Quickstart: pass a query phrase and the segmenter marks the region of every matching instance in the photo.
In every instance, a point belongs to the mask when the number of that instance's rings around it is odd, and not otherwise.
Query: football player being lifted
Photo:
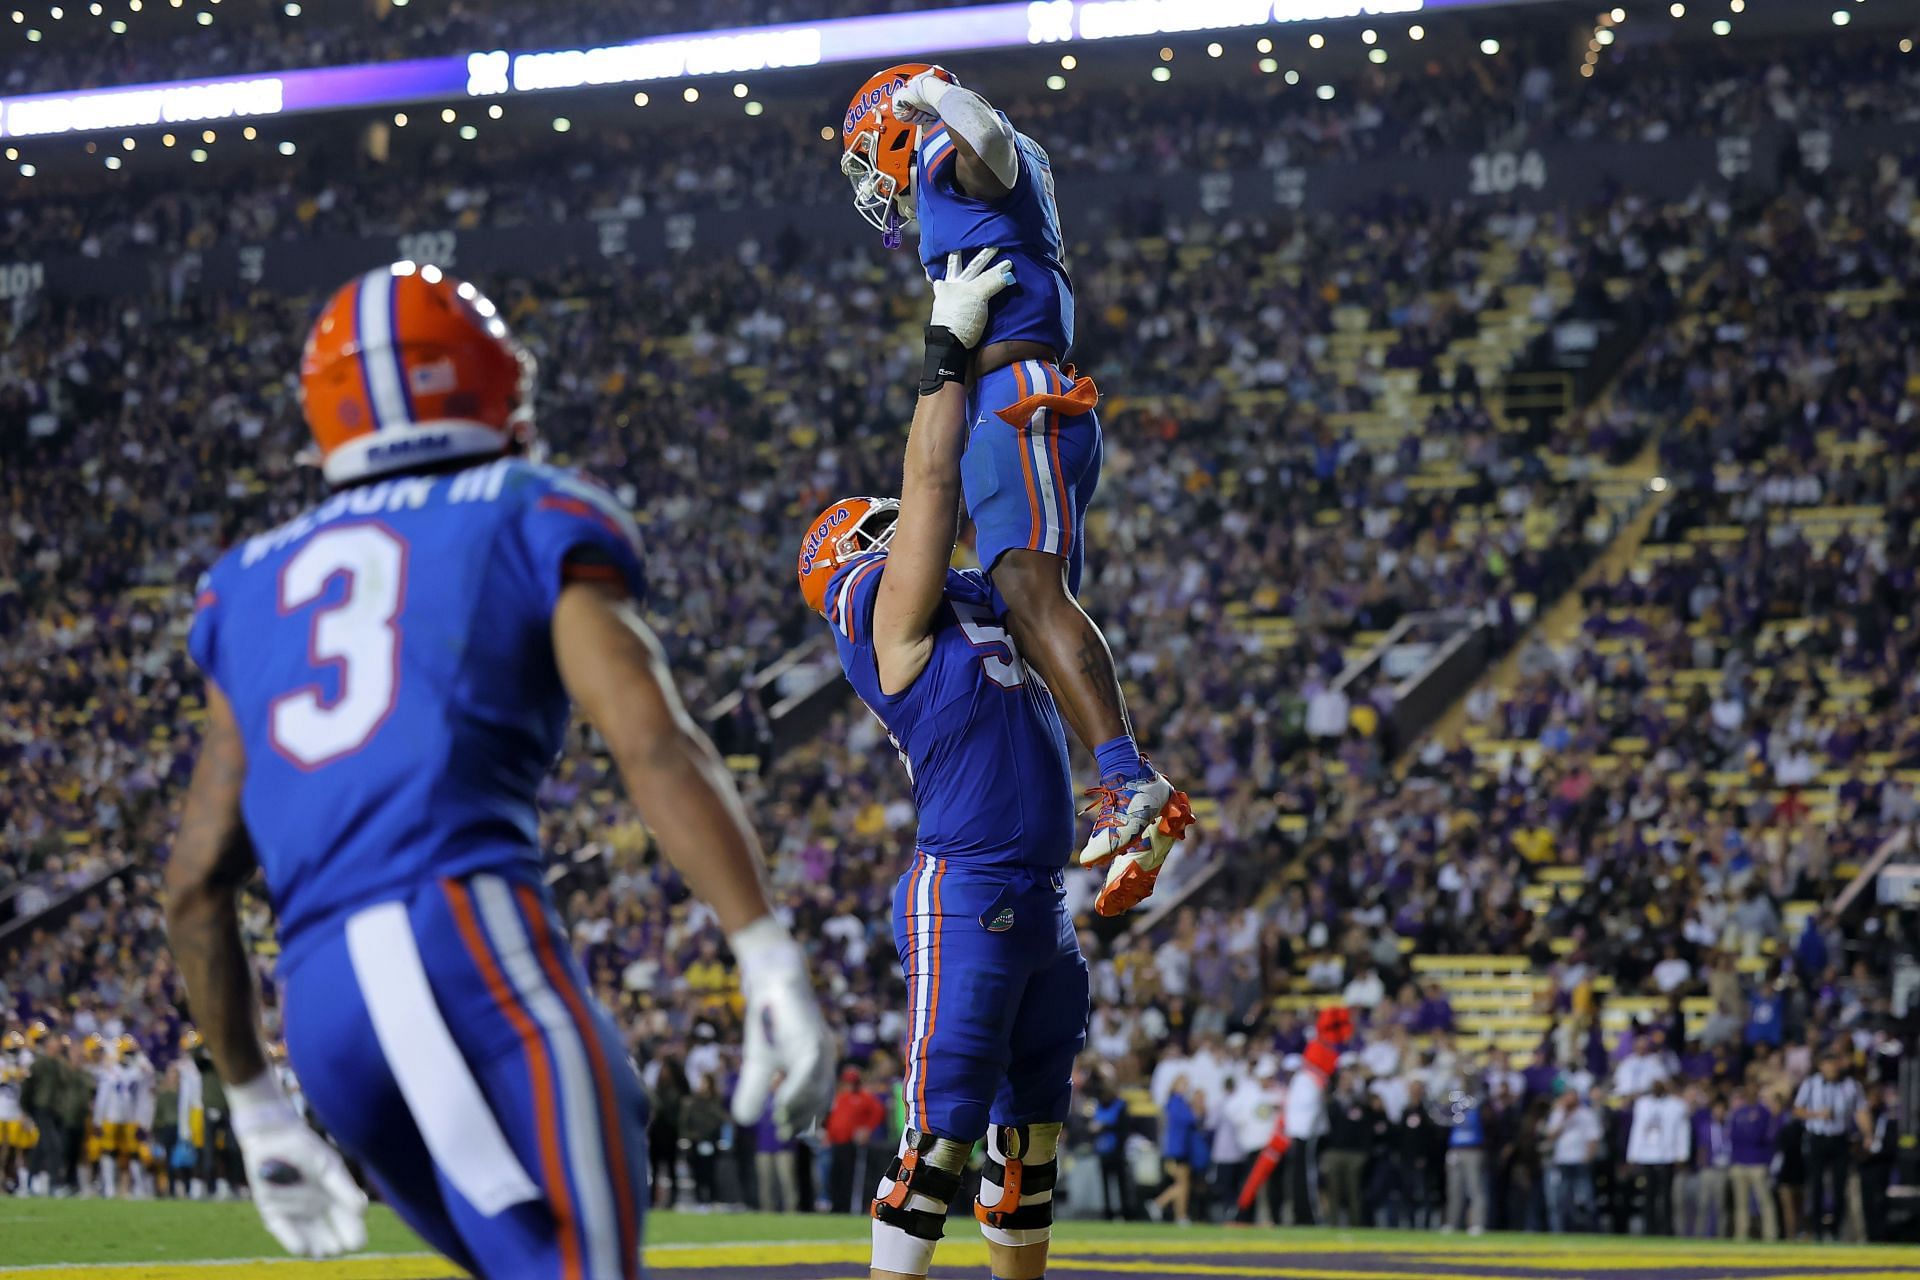
[[[963,500],[976,529],[976,549],[1018,650],[1044,680],[1067,722],[1095,759],[1100,783],[1089,791],[1094,827],[1079,856],[1082,865],[1109,868],[1095,906],[1103,914],[1120,915],[1150,894],[1159,869],[1155,852],[1171,842],[1146,839],[1152,827],[1177,838],[1192,820],[1187,798],[1148,763],[1137,745],[1110,650],[1100,630],[1079,606],[1085,514],[1100,477],[1102,446],[1094,383],[1063,362],[1073,340],[1075,306],[1047,154],[976,93],[937,65],[903,64],[877,73],[856,94],[845,115],[841,168],[853,184],[856,209],[895,246],[907,227],[917,227],[920,254],[930,280],[944,279],[949,257],[995,246],[1020,283],[993,300],[970,371],[964,409],[968,437],[961,465]]]

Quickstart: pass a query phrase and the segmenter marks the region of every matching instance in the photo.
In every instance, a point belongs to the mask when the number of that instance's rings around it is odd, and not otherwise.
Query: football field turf
[[[1712,1280],[1721,1276],[1759,1280],[1913,1280],[1920,1275],[1920,1248],[1795,1246],[1617,1238],[1502,1235],[1472,1239],[1426,1233],[1194,1229],[1070,1222],[1059,1226],[1049,1275],[1064,1280],[1116,1280],[1146,1277],[1192,1280],[1220,1277],[1275,1277],[1284,1280],[1396,1280],[1435,1276],[1447,1280],[1570,1280],[1592,1276],[1622,1280]],[[388,1212],[374,1211],[368,1255],[323,1264],[280,1259],[249,1204],[0,1200],[0,1274],[46,1280],[445,1280],[459,1273],[431,1256]],[[656,1280],[860,1280],[866,1276],[866,1223],[862,1218],[739,1214],[654,1214],[648,1222],[650,1276]],[[985,1248],[963,1220],[953,1222],[934,1269],[935,1280],[984,1280]]]

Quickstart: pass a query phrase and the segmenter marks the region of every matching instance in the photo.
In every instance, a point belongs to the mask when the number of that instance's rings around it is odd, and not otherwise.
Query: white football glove
[[[978,344],[986,326],[990,299],[1015,282],[1014,267],[1006,261],[990,266],[1000,250],[990,247],[981,250],[962,268],[962,255],[958,251],[949,254],[945,279],[931,281],[934,298],[928,324],[947,328],[964,347],[971,349]]]
[[[954,84],[933,69],[917,74],[895,90],[892,99],[892,110],[897,120],[909,125],[928,126],[939,122],[938,101]]]
[[[228,1089],[232,1121],[255,1204],[269,1232],[290,1254],[311,1258],[330,1258],[366,1247],[364,1216],[368,1203],[337,1152],[303,1121],[269,1073],[264,1079]]]
[[[776,1129],[783,1140],[809,1128],[823,1116],[831,1100],[835,1053],[832,1039],[815,999],[804,954],[780,923],[769,915],[738,931],[728,938],[738,965],[745,1002],[745,1036],[740,1075],[732,1101],[732,1118],[741,1126],[757,1125],[772,1093]]]

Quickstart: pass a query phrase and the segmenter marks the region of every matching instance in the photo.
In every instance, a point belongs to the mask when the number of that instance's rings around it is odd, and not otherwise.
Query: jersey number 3
[[[318,608],[312,616],[308,661],[316,668],[332,667],[336,673],[337,689],[329,701],[319,683],[308,684],[275,698],[270,709],[271,738],[275,748],[302,769],[315,769],[363,747],[386,720],[396,703],[399,679],[399,615],[406,599],[407,545],[383,525],[369,523],[328,529],[312,539],[281,569],[277,603],[282,617],[320,600],[335,577],[346,579],[342,598]]]

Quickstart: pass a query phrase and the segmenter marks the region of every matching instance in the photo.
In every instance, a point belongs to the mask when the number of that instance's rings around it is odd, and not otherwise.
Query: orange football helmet
[[[958,79],[945,69],[931,64],[907,63],[887,68],[869,79],[850,102],[844,124],[841,170],[853,185],[855,208],[867,221],[885,234],[890,248],[898,245],[900,229],[914,219],[911,186],[919,129],[896,119],[890,107],[894,90],[927,70],[955,84]]]
[[[825,509],[810,525],[798,559],[797,574],[804,598],[812,610],[825,617],[827,591],[836,570],[857,556],[888,547],[895,530],[899,504],[897,500],[855,496],[838,501]]]
[[[308,337],[301,363],[301,402],[327,481],[336,485],[458,458],[532,447],[532,399],[536,362],[509,331],[496,306],[473,286],[432,266],[405,261],[371,270],[342,287],[324,306]]]

